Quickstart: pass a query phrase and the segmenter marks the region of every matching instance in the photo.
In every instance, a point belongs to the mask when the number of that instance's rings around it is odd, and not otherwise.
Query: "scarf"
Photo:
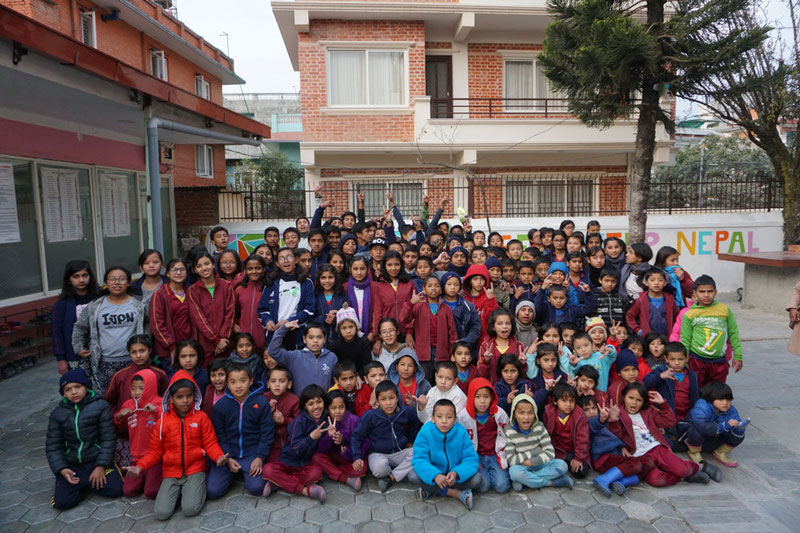
[[[351,276],[347,283],[348,300],[351,306],[356,312],[360,321],[362,333],[366,335],[371,331],[371,286],[370,277],[368,274],[363,282],[358,282]],[[359,314],[358,300],[355,293],[356,288],[364,290],[363,299],[362,313]]]
[[[515,317],[516,327],[516,337],[527,349],[531,345],[539,338],[533,321],[527,326],[523,324],[517,319]]]
[[[448,271],[453,272],[457,274],[461,277],[463,278],[465,276],[470,265],[468,263],[460,266],[453,265],[449,265],[448,270]]]
[[[675,273],[675,269],[680,267],[677,265],[664,267],[669,276],[669,282],[671,286],[675,289],[675,301],[679,309],[683,308],[686,304],[682,295],[682,291],[680,281]]]

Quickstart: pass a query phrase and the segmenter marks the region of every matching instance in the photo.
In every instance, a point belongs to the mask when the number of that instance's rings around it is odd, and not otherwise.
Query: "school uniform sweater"
[[[313,321],[323,324],[328,345],[338,340],[339,336],[336,330],[336,320],[329,324],[325,321],[330,310],[337,311],[342,308],[343,303],[347,302],[347,298],[345,294],[341,293],[335,293],[330,296],[330,300],[327,299],[324,293],[316,293],[315,298],[315,308]]]
[[[508,348],[505,352],[501,352],[498,348],[494,337],[488,337],[483,343],[479,350],[477,370],[479,376],[487,378],[490,382],[495,383],[498,381],[497,362],[502,355],[510,353],[517,356],[524,353],[525,349],[524,345],[513,337],[508,338]],[[527,361],[523,366],[523,374],[527,374]],[[491,361],[486,361],[486,353],[491,353]]]
[[[651,331],[650,298],[647,291],[643,291],[626,313],[626,323],[633,331],[639,333],[642,337]],[[663,307],[664,306],[666,325],[666,335],[671,331],[678,313],[678,309],[673,296],[666,292],[661,292],[664,299]]]
[[[171,352],[175,350],[177,342],[187,338],[195,338],[196,334],[190,312],[190,303],[188,297],[188,286],[184,285],[183,301],[180,299],[170,287],[168,282],[159,287],[150,299],[150,327],[153,337],[156,354],[163,359],[169,360]]]
[[[498,407],[508,413],[512,405],[509,403],[507,398],[512,390],[516,390],[518,395],[520,393],[525,393],[527,386],[528,394],[532,396],[534,395],[534,391],[533,386],[529,380],[520,377],[513,386],[509,385],[505,380],[501,378],[495,383],[494,388],[498,398]]]
[[[449,361],[451,348],[458,338],[452,312],[447,304],[439,303],[436,315],[432,313],[428,302],[424,301],[412,306],[411,302],[407,301],[403,305],[401,312],[401,321],[405,326],[407,330],[413,331],[417,356],[420,361],[431,361],[431,348],[435,346],[435,361]]]
[[[401,310],[404,304],[410,300],[414,293],[415,286],[411,281],[403,282],[398,282],[394,288],[389,281],[382,278],[380,280],[371,282],[371,289],[373,296],[372,315],[371,326],[373,335],[375,339],[379,339],[379,322],[384,318],[392,318],[396,320],[400,327],[399,335],[402,340],[408,330],[400,320]]]
[[[239,285],[234,288],[235,306],[235,320],[241,332],[252,334],[255,347],[255,353],[260,353],[261,349],[266,345],[266,338],[264,326],[261,324],[258,312],[258,307],[263,291],[264,287],[262,283],[255,283],[248,279],[248,283],[246,287]]]
[[[203,366],[207,366],[215,357],[216,347],[221,339],[229,339],[233,333],[235,299],[232,286],[226,281],[216,277],[213,297],[201,280],[194,283],[188,290],[189,310],[193,325],[197,334],[197,340],[203,347],[205,354]]]
[[[284,420],[281,424],[274,423],[274,437],[272,450],[281,450],[288,442],[288,427],[292,420],[298,416],[300,412],[298,397],[288,390],[278,398],[268,389],[263,395],[271,407],[272,414],[278,411],[282,413]],[[272,400],[277,400],[273,408],[272,406]]]
[[[59,299],[53,306],[51,314],[51,322],[50,326],[52,342],[52,351],[57,361],[77,361],[81,359],[73,349],[72,342],[72,336],[74,324],[77,320],[77,306],[87,306],[92,300],[91,296],[85,295],[81,296],[77,295],[72,297]]]
[[[552,404],[548,404],[545,409],[544,423],[553,443],[557,458],[563,459],[567,453],[573,453],[576,459],[590,463],[590,444],[588,419],[581,408],[577,406],[567,417],[565,422],[559,419],[558,409]]]

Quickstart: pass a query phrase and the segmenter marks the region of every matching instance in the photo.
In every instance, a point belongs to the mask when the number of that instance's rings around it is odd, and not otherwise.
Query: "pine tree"
[[[629,211],[629,233],[631,242],[643,241],[646,227],[649,187],[654,157],[656,131],[660,123],[671,134],[676,126],[663,95],[682,96],[695,93],[699,83],[741,60],[742,55],[758,46],[766,38],[767,28],[753,27],[732,30],[719,22],[734,13],[748,10],[754,0],[638,0],[630,1],[608,0],[548,0],[548,12],[555,20],[547,26],[543,52],[539,57],[553,88],[567,98],[570,111],[591,127],[608,128],[618,120],[630,120],[638,111]],[[665,13],[666,8],[674,8],[674,12]]]

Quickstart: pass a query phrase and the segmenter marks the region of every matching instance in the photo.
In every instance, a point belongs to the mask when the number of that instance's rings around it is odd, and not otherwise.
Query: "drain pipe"
[[[159,128],[223,141],[229,144],[244,144],[252,146],[262,146],[261,142],[253,139],[220,133],[167,120],[154,117],[148,121],[147,128],[148,171],[151,199],[151,213],[153,233],[153,243],[155,249],[164,252],[162,212],[160,173],[160,160],[158,134]]]

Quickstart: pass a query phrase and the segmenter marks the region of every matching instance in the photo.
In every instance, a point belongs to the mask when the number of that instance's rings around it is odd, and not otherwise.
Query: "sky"
[[[177,0],[178,18],[213,45],[219,48],[234,59],[235,72],[248,82],[242,86],[226,86],[223,92],[295,92],[300,90],[299,74],[293,70],[268,0],[227,0],[223,2],[216,0]],[[789,26],[789,11],[785,0],[768,0],[760,3],[766,5],[767,15],[773,26]],[[693,108],[686,102],[679,102],[678,110],[679,118],[692,114]],[[789,37],[791,32],[784,30],[784,34]],[[220,9],[223,4],[226,9]]]

